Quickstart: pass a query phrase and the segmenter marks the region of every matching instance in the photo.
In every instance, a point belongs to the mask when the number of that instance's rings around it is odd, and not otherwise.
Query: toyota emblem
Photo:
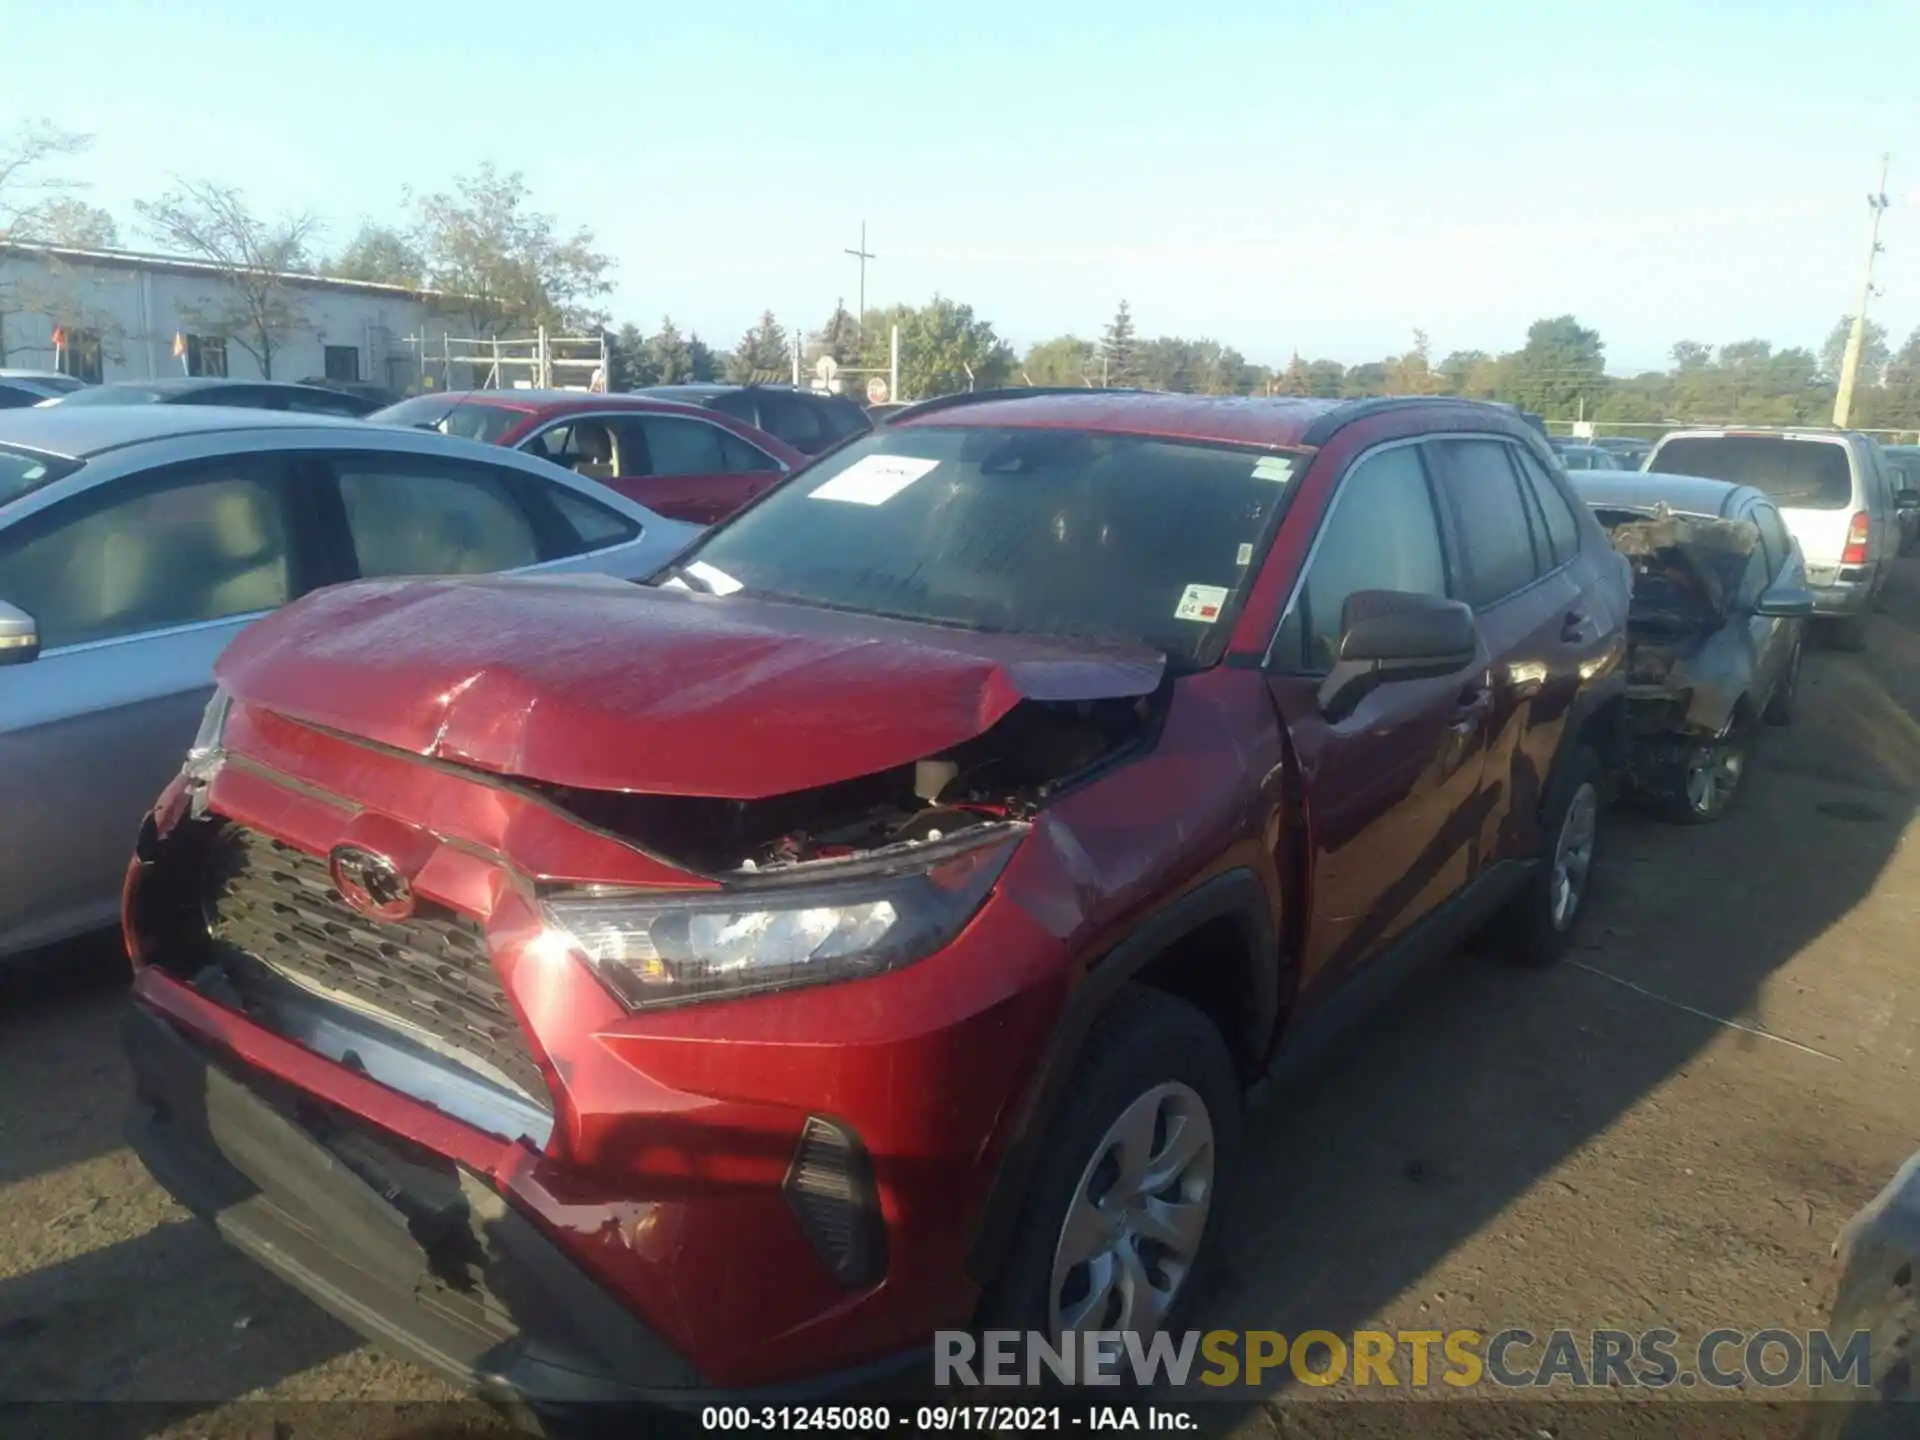
[[[411,884],[390,858],[357,846],[343,845],[332,850],[329,859],[329,871],[332,882],[344,901],[353,908],[373,918],[389,921],[405,919],[414,912],[415,899]]]

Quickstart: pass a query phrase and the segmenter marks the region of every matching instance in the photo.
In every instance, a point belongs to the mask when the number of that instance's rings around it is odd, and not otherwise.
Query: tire
[[[1699,746],[1686,762],[1679,788],[1664,798],[1663,811],[1672,823],[1691,825],[1711,824],[1723,818],[1733,807],[1745,789],[1744,780],[1753,760],[1755,734],[1750,722],[1738,722],[1725,740]]]
[[[1804,634],[1795,642],[1787,674],[1768,701],[1763,717],[1767,724],[1778,727],[1792,725],[1806,642]]]
[[[1056,1339],[1059,1329],[1176,1329],[1205,1278],[1221,1214],[1219,1197],[1230,1174],[1240,1134],[1241,1090],[1225,1041],[1212,1021],[1192,1004],[1161,992],[1130,985],[1096,1024],[1080,1052],[1007,1251],[980,1315],[982,1328],[1033,1331]],[[1155,1113],[1184,1119],[1181,1133],[1199,1116],[1210,1139],[1156,1196],[1164,1198],[1175,1184],[1204,1199],[1196,1237],[1175,1274],[1158,1242],[1133,1228],[1151,1216],[1168,1214],[1163,1198],[1157,1212],[1133,1207],[1123,1228],[1091,1240],[1098,1227],[1082,1225],[1078,1239],[1094,1253],[1091,1261],[1070,1264],[1068,1225],[1083,1194],[1105,1195],[1107,1205],[1091,1207],[1087,1219],[1107,1223],[1118,1207],[1111,1200],[1126,1178],[1114,1140],[1126,1122],[1135,1136],[1150,1136],[1149,1155],[1166,1132],[1153,1120],[1142,1130],[1137,1122]],[[1157,1301],[1160,1281],[1170,1281],[1165,1309],[1138,1304],[1132,1317],[1090,1303],[1103,1276],[1113,1297],[1126,1292]],[[1117,1257],[1124,1246],[1137,1258],[1133,1267]],[[1076,1306],[1090,1312],[1074,1321]],[[1146,1277],[1149,1296],[1137,1288]]]
[[[1827,638],[1832,647],[1845,652],[1858,653],[1866,650],[1867,632],[1867,614],[1863,612],[1830,623],[1827,632]]]
[[[1543,850],[1536,870],[1487,927],[1483,948],[1498,960],[1524,968],[1548,968],[1564,957],[1592,887],[1593,865],[1597,855],[1604,774],[1600,758],[1590,746],[1579,744],[1566,760],[1542,815]],[[1562,879],[1570,883],[1570,904],[1562,898]],[[1563,874],[1562,859],[1571,862]]]

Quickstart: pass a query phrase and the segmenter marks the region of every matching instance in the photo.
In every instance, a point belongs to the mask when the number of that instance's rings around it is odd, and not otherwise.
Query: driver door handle
[[[1461,734],[1470,733],[1479,726],[1491,710],[1494,696],[1491,684],[1483,680],[1477,680],[1463,687],[1456,701],[1451,728]]]

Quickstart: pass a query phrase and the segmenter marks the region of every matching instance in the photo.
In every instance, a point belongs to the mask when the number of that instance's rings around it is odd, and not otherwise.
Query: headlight
[[[186,756],[185,769],[190,772],[202,771],[221,749],[230,706],[230,696],[221,687],[216,687],[205,709],[197,732]]]
[[[912,871],[808,883],[763,883],[690,899],[664,897],[658,892],[578,892],[546,898],[541,904],[549,925],[580,951],[608,989],[630,1009],[875,975],[920,960],[948,943],[975,914],[1010,857],[1018,836],[997,831],[992,838],[924,860]]]

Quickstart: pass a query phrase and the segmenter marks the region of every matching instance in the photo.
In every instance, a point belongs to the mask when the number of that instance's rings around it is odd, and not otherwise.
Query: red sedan
[[[434,429],[442,433],[523,450],[605,484],[662,516],[702,525],[716,525],[807,461],[805,455],[773,436],[714,410],[641,396],[541,390],[484,390],[421,395],[373,413],[369,420]]]

